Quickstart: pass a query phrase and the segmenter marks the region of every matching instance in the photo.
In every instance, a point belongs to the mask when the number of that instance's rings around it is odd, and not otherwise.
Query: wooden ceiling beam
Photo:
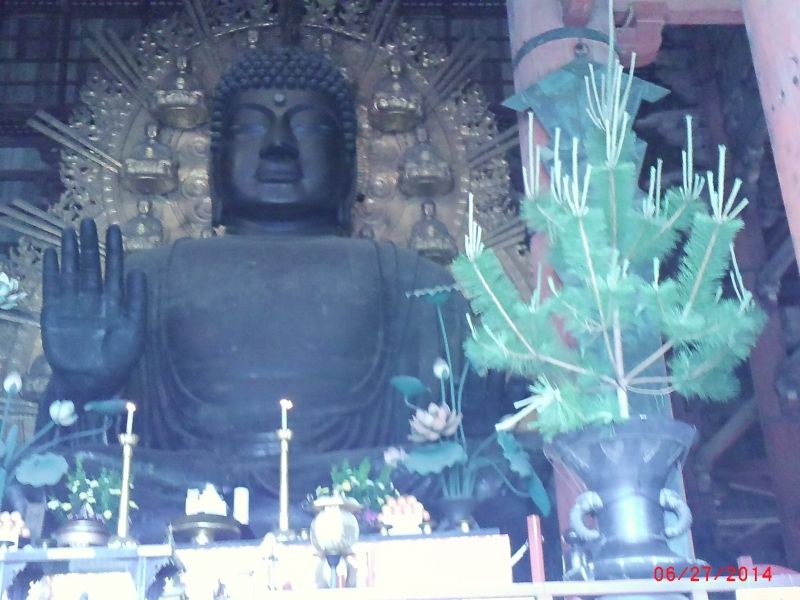
[[[742,7],[742,0],[659,0],[658,4],[663,4],[665,9],[665,25],[734,25],[743,24]],[[561,0],[564,7],[564,20],[566,24],[576,26],[585,25],[592,11],[594,0]],[[642,3],[642,0],[614,0],[615,13],[622,19],[633,8],[635,16],[635,5]],[[649,5],[654,3],[648,0]]]

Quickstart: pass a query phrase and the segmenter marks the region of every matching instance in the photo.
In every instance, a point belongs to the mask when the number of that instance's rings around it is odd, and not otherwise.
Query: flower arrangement
[[[77,459],[74,470],[67,473],[64,484],[67,494],[65,500],[53,496],[46,506],[63,520],[70,519],[96,519],[107,523],[116,520],[118,514],[121,491],[121,477],[120,472],[104,468],[100,470],[96,478],[89,477],[81,459]],[[137,503],[130,499],[129,504],[131,509],[138,509]]]
[[[474,497],[479,474],[488,470],[494,471],[511,492],[522,497],[530,497],[544,516],[550,513],[550,501],[544,486],[530,463],[528,455],[513,435],[507,432],[496,432],[476,444],[467,439],[464,431],[462,407],[465,385],[471,364],[465,364],[456,383],[453,377],[453,362],[442,307],[453,291],[453,287],[438,287],[425,290],[419,290],[410,294],[434,305],[444,346],[445,357],[437,359],[432,366],[434,374],[440,385],[438,402],[430,402],[426,409],[414,404],[412,400],[432,394],[418,378],[402,375],[393,377],[391,383],[401,395],[405,404],[412,410],[409,439],[414,444],[409,450],[391,449],[393,461],[410,472],[422,475],[438,474],[443,496],[447,498],[461,498]],[[521,491],[509,478],[503,462],[515,473],[527,488]],[[498,444],[503,454],[495,452]],[[388,454],[384,459],[389,462]]]
[[[108,421],[101,427],[62,435],[61,430],[75,424],[78,419],[74,405],[71,401],[62,400],[53,402],[49,408],[51,420],[34,434],[31,439],[23,443],[19,441],[19,426],[10,422],[13,407],[22,388],[22,379],[18,373],[12,372],[3,380],[3,389],[5,393],[2,416],[0,422],[0,503],[2,503],[9,476],[22,484],[34,487],[52,486],[59,482],[68,469],[68,464],[64,457],[49,450],[72,440],[104,434],[109,426]],[[48,440],[48,435],[55,431],[55,435]],[[86,410],[91,411],[94,407],[87,405]]]
[[[372,525],[376,524],[380,513],[387,500],[399,496],[391,479],[392,466],[386,463],[374,479],[372,478],[373,466],[370,458],[364,458],[356,468],[352,467],[347,459],[340,464],[331,467],[331,487],[325,487],[321,486],[316,489],[316,497],[326,496],[336,494],[353,499],[363,507],[362,517],[364,521]]]

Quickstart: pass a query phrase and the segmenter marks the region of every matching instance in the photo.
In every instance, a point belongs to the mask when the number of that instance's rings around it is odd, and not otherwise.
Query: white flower
[[[433,373],[437,379],[445,381],[449,379],[451,374],[449,365],[445,360],[440,357],[434,361],[433,368]]]
[[[49,412],[52,421],[57,425],[65,427],[73,425],[77,420],[77,413],[76,415],[73,402],[68,400],[57,400],[50,405]]]
[[[87,499],[87,495],[86,492],[80,492],[79,495],[79,499],[81,500],[85,500]]]
[[[88,484],[90,488],[95,488],[99,487],[99,484],[97,480],[90,480],[89,479]]]
[[[47,504],[47,508],[51,510],[55,510],[59,508],[61,506],[61,502],[57,499],[52,499],[54,500],[50,500]]]
[[[388,447],[383,454],[384,463],[390,467],[395,468],[407,458],[407,453],[403,448],[397,447]]]
[[[13,396],[17,394],[20,390],[22,386],[22,380],[20,374],[16,371],[11,371],[5,378],[3,382],[3,388],[7,395]],[[4,274],[0,273],[0,277]]]
[[[72,507],[71,503],[66,502],[62,502],[64,503],[61,503],[61,509],[64,511],[69,511],[73,508]]]
[[[107,520],[110,520],[112,516],[112,514],[111,510],[106,509],[102,514],[103,518]]]

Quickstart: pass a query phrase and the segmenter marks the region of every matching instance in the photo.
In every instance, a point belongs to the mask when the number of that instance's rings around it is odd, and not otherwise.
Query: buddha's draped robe
[[[432,391],[416,400],[423,406],[439,398],[439,382],[433,378],[432,363],[445,353],[433,304],[406,293],[452,282],[446,269],[394,244],[329,236],[313,238],[225,236],[206,240],[180,240],[168,247],[134,253],[128,258],[128,268],[142,268],[149,278],[148,330],[145,353],[129,383],[126,397],[140,401],[146,425],[143,443],[154,448],[193,448],[236,452],[266,448],[280,424],[279,399],[285,397],[295,402],[288,419],[294,433],[293,448],[317,452],[384,445],[406,440],[410,412],[389,382],[393,375],[415,375]],[[444,306],[455,360],[460,363],[465,306],[456,293]]]

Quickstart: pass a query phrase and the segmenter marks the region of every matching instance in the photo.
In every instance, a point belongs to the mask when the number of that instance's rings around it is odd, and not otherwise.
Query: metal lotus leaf
[[[34,454],[20,462],[16,469],[15,476],[17,480],[21,483],[37,487],[56,484],[68,470],[68,465],[66,460],[63,456],[52,453],[46,453],[42,454]]]
[[[411,197],[415,196],[432,197],[441,196],[450,192],[453,187],[453,177],[450,165],[441,155],[435,146],[427,142],[422,142],[412,146],[407,150],[402,164],[400,168],[399,187],[404,194]]]
[[[551,506],[549,496],[542,482],[530,463],[529,455],[515,437],[510,432],[497,432],[497,439],[511,470],[528,481],[527,490],[530,497],[544,516],[550,514]]]
[[[541,480],[535,472],[534,472],[528,481],[527,491],[529,496],[544,517],[549,515],[552,509],[552,505],[548,494]]]
[[[497,432],[497,438],[498,442],[509,465],[512,471],[523,477],[529,476],[533,471],[528,454],[512,434],[505,432]]]
[[[94,412],[105,415],[114,415],[119,414],[125,411],[127,402],[121,399],[114,399],[110,400],[94,401],[87,403],[84,407],[84,412]]]
[[[419,446],[410,451],[404,461],[404,466],[408,471],[422,475],[435,474],[455,465],[466,462],[467,456],[462,446],[456,442],[451,441]]]
[[[390,383],[399,393],[408,398],[412,398],[428,391],[428,388],[416,377],[404,375],[399,375],[391,378]]]

